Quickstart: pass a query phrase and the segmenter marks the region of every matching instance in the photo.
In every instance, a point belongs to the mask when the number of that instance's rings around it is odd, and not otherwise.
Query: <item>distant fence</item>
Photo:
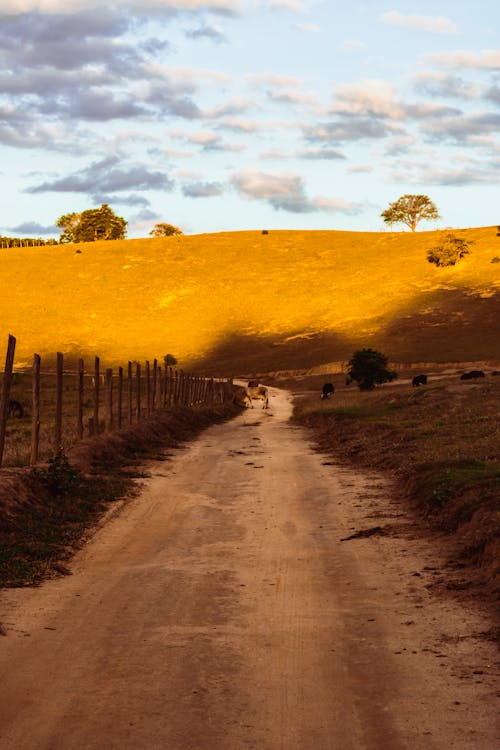
[[[194,407],[222,404],[233,398],[232,379],[200,377],[160,364],[155,358],[152,364],[148,361],[143,364],[129,361],[126,368],[102,368],[99,356],[95,357],[90,371],[86,370],[84,360],[79,358],[76,370],[65,370],[63,353],[56,353],[55,372],[42,373],[40,356],[34,353],[31,371],[27,376],[31,382],[29,397],[31,416],[29,464],[34,466],[40,459],[40,429],[42,417],[42,378],[48,385],[49,408],[45,407],[45,419],[51,422],[52,437],[50,442],[55,451],[63,449],[63,431],[67,441],[73,442],[104,432],[119,430],[151,417],[155,411],[179,406]],[[27,398],[21,404],[11,398],[13,380],[16,376],[13,369],[16,341],[14,336],[9,334],[0,401],[0,469],[3,465],[8,422],[19,405],[22,417]],[[68,415],[68,398],[72,399],[72,407]],[[24,395],[28,391],[24,382]]]

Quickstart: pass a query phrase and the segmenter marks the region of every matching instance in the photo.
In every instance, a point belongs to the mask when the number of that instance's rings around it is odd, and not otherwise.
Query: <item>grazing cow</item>
[[[10,399],[9,402],[7,414],[8,418],[20,418],[24,417],[24,409],[21,403],[15,400]]]
[[[500,376],[500,371],[498,370],[493,370],[491,373],[492,376]]]
[[[253,386],[247,388],[247,394],[250,399],[250,403],[253,409],[252,400],[262,400],[263,404],[262,408],[267,410],[268,406],[268,389],[264,386]]]
[[[258,387],[259,385],[259,381],[257,380],[249,380],[247,384],[248,389],[249,388],[254,387]]]
[[[334,393],[334,385],[331,383],[325,383],[322,388],[321,399],[329,399],[331,395],[335,394]]]
[[[414,376],[412,380],[412,385],[413,387],[417,387],[421,385],[426,385],[427,383],[427,375],[423,374],[415,376]]]
[[[241,387],[236,387],[233,398],[233,403],[239,406],[246,408],[252,408],[251,400],[245,388]]]
[[[468,372],[463,373],[460,377],[461,380],[466,380],[475,379],[483,377],[485,377],[485,373],[483,371],[477,370],[473,370]]]

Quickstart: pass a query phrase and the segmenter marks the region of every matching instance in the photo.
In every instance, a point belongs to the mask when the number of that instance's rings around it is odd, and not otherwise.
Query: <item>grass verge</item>
[[[134,478],[142,475],[141,463],[147,460],[163,457],[165,449],[176,447],[182,442],[193,438],[206,427],[233,417],[240,411],[232,403],[217,407],[194,410],[181,407],[156,414],[154,418],[123,432],[100,436],[77,444],[67,454],[56,454],[44,466],[33,469],[4,470],[0,477],[0,588],[38,585],[43,579],[69,573],[66,563],[91,535],[92,530],[110,507],[119,500],[133,496],[136,490]]]
[[[447,535],[452,542],[455,562],[462,568],[470,568],[470,582],[490,597],[499,597],[500,591],[500,383],[493,379],[480,384],[466,385],[450,378],[416,389],[403,385],[380,388],[369,394],[350,389],[338,389],[330,402],[320,402],[317,394],[302,394],[296,400],[294,419],[312,429],[319,449],[335,456],[338,460],[391,473],[404,489],[412,503],[433,528]]]

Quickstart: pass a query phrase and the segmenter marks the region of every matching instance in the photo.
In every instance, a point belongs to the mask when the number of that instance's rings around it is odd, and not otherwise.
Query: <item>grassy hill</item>
[[[175,354],[181,367],[237,373],[306,368],[347,359],[357,347],[370,346],[383,350],[394,362],[500,361],[500,263],[491,261],[500,255],[500,241],[496,226],[453,231],[472,242],[471,254],[454,267],[443,270],[426,262],[427,250],[438,242],[441,232],[364,233],[339,231],[271,231],[266,235],[256,231],[103,242],[51,247],[3,249],[0,253],[0,357],[9,331],[18,337],[17,365],[28,364],[34,351],[44,356],[61,350],[74,356],[98,354],[108,364]]]

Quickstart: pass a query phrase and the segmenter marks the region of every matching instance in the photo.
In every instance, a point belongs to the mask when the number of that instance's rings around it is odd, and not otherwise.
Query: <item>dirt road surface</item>
[[[47,582],[38,589],[3,591],[0,597],[0,616],[6,636],[0,638],[0,750],[365,750],[492,750],[500,746],[498,723],[498,658],[494,645],[481,635],[492,625],[476,611],[431,592],[440,565],[439,552],[415,534],[382,477],[335,466],[308,445],[306,433],[290,425],[291,401],[286,392],[273,391],[270,410],[248,409],[232,422],[214,427],[166,461],[152,464],[139,496],[114,513],[73,561],[71,576]],[[389,534],[339,541],[373,525],[388,526]]]

